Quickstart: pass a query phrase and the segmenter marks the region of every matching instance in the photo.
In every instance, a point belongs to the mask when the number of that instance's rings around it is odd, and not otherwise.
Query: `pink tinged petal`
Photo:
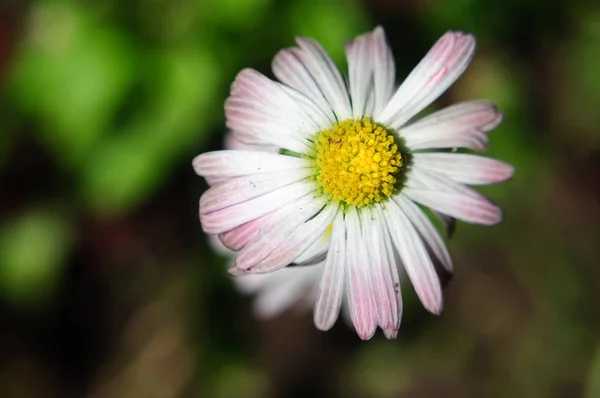
[[[312,218],[299,226],[287,237],[286,241],[280,244],[264,259],[250,269],[251,272],[262,273],[272,272],[288,265],[296,258],[305,251],[322,235],[334,218],[338,210],[338,203],[329,203],[322,211]]]
[[[420,300],[425,308],[432,313],[437,314],[441,313],[443,304],[441,286],[437,274],[423,242],[407,216],[394,201],[388,201],[386,208],[387,216],[386,221],[388,229],[396,249],[400,256],[402,262]]]
[[[314,315],[314,322],[317,328],[324,331],[330,329],[338,318],[343,297],[345,276],[346,260],[346,231],[343,213],[339,211],[333,223],[333,228],[330,247],[326,259],[315,304]]]
[[[404,81],[383,111],[380,117],[380,121],[392,128],[397,129],[436,99],[462,74],[472,59],[475,48],[475,40],[473,36],[458,32],[448,32],[443,35]]]
[[[219,235],[220,240],[225,246],[234,251],[238,251],[245,247],[248,242],[255,237],[257,233],[279,213],[273,212],[243,224],[238,227]]]
[[[313,162],[303,158],[272,153],[253,151],[223,150],[205,153],[198,156],[193,160],[192,164],[195,171],[198,175],[206,177],[236,177],[241,176],[292,170],[311,167]]]
[[[221,177],[207,176],[209,177],[205,177],[205,179],[207,183],[210,187],[218,185],[223,183],[229,179],[228,177]]]
[[[297,228],[302,225],[324,207],[326,202],[326,197],[312,198],[309,194],[301,199],[293,202],[282,208],[278,211],[276,216],[272,217],[270,222],[264,225],[259,232],[239,253],[235,261],[235,266],[241,270],[248,270],[264,259],[280,245],[286,243],[291,233]]]
[[[318,131],[331,127],[335,122],[335,117],[327,104],[327,108],[321,108],[311,99],[302,93],[292,88],[286,86],[282,86],[289,96],[295,100],[303,115],[313,121],[313,125],[310,125],[310,128],[306,128],[307,133],[315,133]],[[312,131],[309,129],[314,129],[316,125],[316,130]]]
[[[299,105],[282,84],[273,81],[251,69],[245,69],[239,73],[231,89],[231,95],[225,103],[225,109],[227,120],[227,126],[248,140],[255,139],[251,143],[269,144],[301,152],[309,151],[307,136],[318,130],[318,125],[304,112],[304,107]]]
[[[347,90],[343,79],[339,71],[329,56],[321,46],[312,39],[298,38],[297,42],[300,48],[288,50],[292,52],[299,62],[303,65],[317,85],[319,90],[335,114],[338,120],[344,120],[351,117],[351,108]],[[290,86],[300,90],[301,87],[296,87]],[[282,82],[288,83],[282,79]]]
[[[225,110],[227,118],[226,123],[227,127],[235,131],[242,141],[252,145],[269,145],[287,149],[301,153],[306,153],[310,151],[310,146],[308,141],[304,137],[300,137],[296,132],[299,127],[307,124],[306,121],[298,121],[294,123],[292,119],[285,120],[278,116],[272,116],[255,111],[249,106],[248,101],[241,101],[239,98],[231,97],[225,102]],[[316,127],[310,131],[319,131]]]
[[[354,119],[359,119],[366,115],[365,113],[368,99],[373,88],[373,69],[371,43],[371,33],[359,36],[352,41],[347,43],[345,47],[348,62],[349,76],[349,89],[352,101],[352,115]]]
[[[432,252],[440,261],[443,266],[447,271],[452,272],[453,268],[452,260],[445,244],[443,240],[426,214],[413,202],[404,195],[400,194],[394,198],[402,210],[410,220]]]
[[[335,122],[335,116],[330,104],[325,98],[323,93],[319,87],[318,83],[304,65],[297,54],[300,50],[296,48],[280,50],[273,60],[272,65],[272,69],[275,76],[282,82],[293,89],[303,94],[315,103],[319,109],[323,110],[328,118],[331,122]]]
[[[367,242],[361,231],[361,224],[356,209],[352,206],[346,214],[347,241],[346,252],[347,271],[346,275],[347,281],[347,293],[350,316],[353,324],[360,338],[364,340],[368,340],[374,335],[377,325],[377,314],[374,301],[370,276],[369,263],[370,259],[366,252],[368,247],[372,246],[372,242]]]
[[[269,213],[297,200],[305,195],[309,194],[315,190],[314,184],[303,181],[295,183],[244,202],[216,211],[209,213],[200,212],[200,219],[204,232],[208,234],[222,234],[250,221]]]
[[[368,247],[368,257],[371,262],[370,272],[372,292],[377,313],[378,324],[384,331],[388,331],[392,334],[397,333],[400,323],[400,316],[401,301],[399,291],[399,279],[396,265],[393,259],[393,254],[388,252],[384,240],[384,235],[388,234],[379,206],[375,209],[369,209],[361,210],[359,214],[361,219],[365,241],[371,243]]]
[[[231,206],[238,204],[276,190],[291,184],[305,179],[313,174],[313,170],[305,168],[306,169],[300,169],[243,176],[232,178],[221,184],[210,188],[200,197],[200,212],[204,214],[210,213]]]
[[[446,148],[455,148],[462,147],[477,150],[486,150],[488,139],[486,133],[498,125],[502,119],[502,115],[493,104],[487,101],[471,101],[457,104],[436,112],[412,124],[401,129],[399,133],[405,140],[408,147],[414,150],[421,149]]]
[[[511,178],[514,172],[514,167],[506,163],[493,159],[470,154],[448,153],[415,153],[413,157],[414,166],[428,171],[434,173],[441,174],[459,183],[477,185],[496,183],[505,181]]]
[[[303,253],[293,261],[294,264],[301,265],[310,265],[319,262],[324,261],[331,242],[331,232],[329,228]]]
[[[258,151],[273,153],[278,153],[279,148],[275,146],[265,145],[250,145],[245,143],[239,139],[233,131],[228,131],[224,139],[224,148],[230,150]]]
[[[395,66],[392,52],[386,40],[385,33],[381,27],[376,27],[371,36],[372,59],[374,64],[373,68],[374,98],[374,105],[373,114],[377,120],[379,115],[387,104],[392,96],[395,83]]]
[[[408,196],[412,200],[430,208],[450,216],[467,222],[486,225],[493,225],[499,223],[502,219],[502,212],[500,208],[494,204],[488,199],[469,188],[454,182],[450,179],[423,171],[416,168],[412,170],[406,186],[402,192]]]

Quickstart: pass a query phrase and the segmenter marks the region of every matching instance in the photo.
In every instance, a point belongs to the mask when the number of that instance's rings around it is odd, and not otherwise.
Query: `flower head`
[[[488,132],[500,122],[502,116],[491,103],[484,101],[464,102],[434,113],[414,123],[408,122],[439,96],[464,72],[474,52],[474,36],[456,32],[445,33],[396,91],[393,58],[382,29],[378,29],[358,37],[346,46],[349,69],[348,86],[330,58],[318,43],[308,39],[297,39],[298,47],[280,51],[273,61],[273,72],[280,82],[272,81],[254,70],[246,69],[237,76],[225,106],[227,123],[235,139],[252,146],[253,150],[225,150],[198,155],[193,162],[196,172],[207,179],[211,187],[200,199],[200,219],[205,232],[218,236],[226,246],[238,252],[231,274],[272,272],[292,264],[311,264],[324,261],[314,312],[315,325],[321,330],[329,329],[337,319],[345,292],[351,318],[359,337],[369,339],[379,325],[388,339],[396,336],[402,315],[399,270],[405,270],[426,310],[438,314],[442,309],[441,286],[432,261],[432,255],[448,270],[452,271],[452,262],[442,238],[418,204],[429,207],[443,216],[486,225],[496,224],[503,217],[500,209],[490,201],[466,186],[504,181],[512,176],[513,168],[502,162],[471,154],[439,150],[459,148],[485,150]]]

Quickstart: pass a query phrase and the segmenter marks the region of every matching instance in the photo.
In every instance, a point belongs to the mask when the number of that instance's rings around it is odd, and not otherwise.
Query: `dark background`
[[[334,397],[600,397],[600,271],[597,252],[600,241],[600,6],[597,1],[575,0],[193,0],[1,1],[0,11],[0,397]],[[280,48],[292,45],[295,34],[317,38],[344,68],[343,42],[380,24],[385,28],[397,61],[398,79],[405,76],[441,34],[450,29],[476,34],[479,48],[468,72],[434,106],[484,97],[498,104],[506,118],[491,134],[489,155],[516,165],[514,180],[481,190],[505,209],[505,222],[493,228],[460,224],[449,244],[457,270],[445,290],[445,311],[439,318],[426,312],[406,285],[403,323],[397,341],[386,341],[379,331],[371,341],[361,342],[342,320],[327,334],[314,329],[312,314],[296,310],[264,322],[252,315],[251,298],[238,294],[225,271],[227,261],[212,252],[197,220],[197,199],[207,186],[191,169],[191,159],[198,153],[220,147],[224,132],[223,102],[236,72],[250,66],[270,75],[269,62]]]

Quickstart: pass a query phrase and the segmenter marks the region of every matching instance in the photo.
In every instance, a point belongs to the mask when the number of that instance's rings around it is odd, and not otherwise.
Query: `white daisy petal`
[[[386,220],[387,226],[396,249],[401,257],[404,266],[414,288],[424,307],[433,314],[440,314],[442,310],[442,295],[440,282],[432,262],[420,237],[407,216],[394,201],[389,201],[385,210],[387,214]]]
[[[347,211],[345,220],[347,232],[346,255],[347,270],[346,274],[347,284],[347,294],[350,316],[357,333],[361,339],[366,340],[371,338],[375,332],[377,325],[377,314],[375,309],[371,283],[371,274],[369,264],[369,258],[366,253],[366,249],[373,246],[373,243],[367,240],[362,234],[360,221],[355,207],[352,207]]]
[[[296,258],[310,247],[325,231],[334,218],[338,210],[338,203],[330,203],[318,214],[298,227],[287,237],[286,241],[278,245],[266,258],[250,268],[250,272],[260,273],[271,272],[290,264]]]
[[[272,218],[271,222],[265,224],[259,232],[239,253],[235,261],[235,266],[241,270],[248,270],[264,259],[279,246],[286,242],[291,233],[297,228],[318,213],[325,205],[325,199],[321,197],[317,199],[311,197],[308,195],[299,200],[291,203],[281,208],[278,212],[277,216]]]
[[[403,194],[398,194],[394,199],[412,223],[435,256],[439,259],[441,263],[447,271],[452,272],[453,268],[452,260],[444,242],[432,223],[421,209]]]
[[[200,203],[200,213],[208,213],[241,203],[276,190],[301,180],[307,179],[314,171],[306,169],[301,169],[235,177],[221,184],[210,188],[201,196]]]
[[[384,31],[381,27],[377,27],[373,32],[371,37],[373,66],[373,76],[374,80],[373,84],[374,100],[374,108],[372,113],[366,113],[374,115],[376,120],[379,120],[380,114],[391,98],[393,93],[395,82],[395,68],[393,56],[390,48],[386,40]]]
[[[239,251],[268,223],[279,214],[275,211],[267,214],[243,224],[238,227],[219,235],[220,241],[228,248],[235,251]]]
[[[351,117],[351,108],[347,90],[343,79],[339,71],[329,56],[320,45],[313,40],[298,37],[297,42],[300,48],[290,49],[296,58],[308,72],[332,110],[335,113],[337,120],[344,120]],[[281,80],[286,84],[301,91],[306,88],[304,86],[294,86],[292,81]],[[307,96],[309,93],[304,92]],[[289,61],[293,61],[290,57]]]
[[[407,186],[401,191],[414,201],[450,216],[468,222],[486,225],[492,225],[496,224],[502,220],[502,211],[488,199],[469,188],[445,178],[417,169],[412,169],[411,174],[412,178],[408,179]]]
[[[359,36],[354,40],[346,44],[345,48],[348,61],[349,79],[349,86],[352,103],[352,118],[359,119],[365,115],[367,101],[373,88],[373,67],[371,55],[371,33]]]
[[[436,112],[408,126],[402,128],[399,133],[405,141],[407,146],[413,150],[440,148],[452,148],[463,147],[476,150],[486,150],[488,139],[485,133],[498,125],[502,119],[502,115],[492,103],[485,101],[471,101],[457,104]]]
[[[426,170],[433,173],[441,174],[459,183],[474,185],[488,184],[501,182],[510,179],[514,172],[514,167],[506,163],[493,159],[475,155],[468,154],[448,153],[417,153],[413,155],[413,167]]]
[[[331,230],[332,226],[331,224],[327,229],[312,246],[310,246],[307,250],[294,260],[294,264],[299,265],[310,265],[319,262],[324,261],[328,250],[331,243]]]
[[[314,322],[317,328],[321,330],[329,330],[335,323],[340,311],[343,297],[346,265],[346,231],[343,213],[339,211],[334,221],[330,246],[325,263],[314,308]]]
[[[400,286],[399,281],[398,272],[390,252],[388,252],[383,236],[387,233],[379,205],[375,209],[366,209],[360,211],[361,221],[363,229],[365,241],[369,241],[373,244],[367,247],[368,251],[368,257],[371,262],[370,272],[373,297],[377,313],[378,323],[381,329],[390,331],[391,336],[396,334],[400,324],[400,315],[401,301],[399,291]]]
[[[200,208],[200,219],[205,233],[210,234],[221,234],[278,209],[289,203],[293,202],[315,190],[315,186],[311,183],[303,181],[297,182],[266,194],[232,206],[209,213],[203,213]]]
[[[297,54],[299,50],[296,48],[281,50],[274,58],[272,64],[272,69],[274,74],[280,81],[311,99],[327,116],[331,122],[335,122],[335,115],[329,103],[323,94],[317,82],[306,68]]]
[[[392,128],[397,129],[436,99],[462,74],[470,62],[475,49],[475,39],[472,35],[468,35],[460,32],[447,32],[433,47],[409,75],[399,88],[383,111],[378,120]]]
[[[319,128],[319,124],[306,113],[305,104],[311,101],[306,97],[301,105],[290,94],[285,86],[269,79],[258,72],[251,69],[245,69],[238,74],[231,90],[231,96],[226,100],[225,109],[227,120],[227,126],[250,143],[273,145],[304,153],[310,149],[306,138]],[[296,92],[296,97],[303,95]]]
[[[198,156],[193,160],[192,164],[195,171],[198,175],[206,177],[234,177],[290,170],[295,170],[308,167],[313,167],[312,163],[306,159],[293,156],[288,156],[272,153],[253,151],[227,150],[204,153]]]

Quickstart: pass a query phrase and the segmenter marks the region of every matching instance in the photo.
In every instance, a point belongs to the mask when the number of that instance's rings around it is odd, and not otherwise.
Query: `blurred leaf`
[[[47,209],[32,209],[5,224],[0,231],[0,294],[17,304],[38,304],[45,300],[50,299],[55,292],[61,280],[66,258],[74,242],[74,234],[71,225],[62,215]]]
[[[220,24],[234,27],[237,29],[244,30],[253,27],[260,21],[267,18],[272,13],[268,13],[268,7],[272,4],[273,0],[199,0],[202,5],[204,15],[209,16],[211,21],[215,21]]]
[[[241,398],[253,398],[264,397],[267,389],[267,381],[264,374],[260,370],[255,367],[245,363],[230,363],[223,367],[215,379],[215,397],[222,398],[234,397]]]
[[[588,378],[588,382],[585,395],[586,398],[595,398],[600,397],[600,345],[597,345],[596,352],[591,364],[590,369],[590,373]]]
[[[3,120],[3,123],[0,123],[0,170],[1,170],[6,160],[13,143],[14,134],[13,132],[15,127],[10,114],[0,113],[0,120]]]
[[[133,73],[133,49],[116,29],[101,25],[91,17],[90,11],[70,2],[35,3],[29,19],[28,36],[12,67],[11,93],[26,113],[34,117],[41,124],[40,129],[44,139],[59,161],[75,168],[93,147],[100,136],[106,132],[120,101],[130,86]]]
[[[96,211],[107,214],[125,211],[146,198],[161,183],[165,181],[172,168],[184,158],[185,163],[191,162],[194,150],[200,151],[200,144],[216,119],[222,115],[221,101],[215,101],[221,81],[221,72],[216,61],[209,50],[198,47],[159,52],[149,59],[152,82],[148,84],[150,102],[132,119],[128,125],[106,141],[90,157],[83,171],[83,195]],[[184,155],[190,156],[186,162]]]

